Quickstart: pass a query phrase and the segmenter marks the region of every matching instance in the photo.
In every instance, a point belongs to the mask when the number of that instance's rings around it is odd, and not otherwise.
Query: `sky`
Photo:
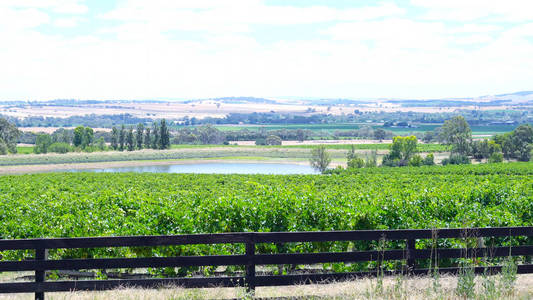
[[[419,98],[470,97],[520,91],[533,90],[533,0],[406,0],[402,1],[324,0],[52,0],[0,0],[0,100],[93,99],[179,99],[239,96],[366,99],[371,98]]]

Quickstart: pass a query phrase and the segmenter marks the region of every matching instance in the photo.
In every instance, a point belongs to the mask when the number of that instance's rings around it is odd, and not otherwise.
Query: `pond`
[[[190,173],[213,174],[319,174],[314,169],[307,165],[268,163],[197,163],[193,164],[156,165],[148,166],[115,167],[96,169],[67,169],[61,171],[70,172],[140,172],[163,173]]]

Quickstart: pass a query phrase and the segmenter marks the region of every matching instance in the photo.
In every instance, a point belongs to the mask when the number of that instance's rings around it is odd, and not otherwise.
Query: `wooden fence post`
[[[255,281],[255,272],[256,274],[255,265],[255,243],[252,238],[250,238],[250,240],[246,242],[246,254],[247,258],[246,273],[246,277],[245,283],[246,281],[247,292],[248,292],[254,295],[256,286]],[[252,234],[249,236],[252,237]]]
[[[414,258],[414,251],[416,248],[416,240],[414,239],[408,239],[407,242],[407,271],[408,273],[412,273],[416,266],[416,261]]]
[[[36,249],[35,250],[35,260],[46,260],[47,258],[47,249],[42,248],[38,248]],[[45,270],[39,271],[41,270],[36,270],[35,273],[35,282],[37,283],[44,282],[45,280]],[[45,299],[44,292],[35,292],[35,299],[38,300],[43,300]]]

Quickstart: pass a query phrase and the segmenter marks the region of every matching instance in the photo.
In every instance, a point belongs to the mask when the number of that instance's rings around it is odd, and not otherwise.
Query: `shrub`
[[[65,143],[53,143],[48,147],[48,151],[51,152],[58,153],[62,153],[60,154],[66,153],[72,151],[72,147],[69,144]]]
[[[503,162],[503,154],[500,152],[496,152],[492,153],[488,160],[489,163],[499,163]]]
[[[442,163],[444,165],[452,164],[453,165],[467,164],[471,164],[470,158],[468,156],[460,154],[453,154],[448,158],[443,160]]]
[[[435,165],[434,159],[434,155],[433,153],[429,153],[428,156],[427,154],[423,161],[423,165]]]
[[[358,168],[363,168],[365,165],[365,161],[361,158],[355,157],[348,160],[347,165],[349,169]]]
[[[256,138],[255,145],[266,145],[266,139],[262,138],[258,138],[257,140]]]
[[[417,167],[422,166],[423,162],[422,158],[421,156],[417,154],[412,156],[409,161],[409,166],[413,166]]]

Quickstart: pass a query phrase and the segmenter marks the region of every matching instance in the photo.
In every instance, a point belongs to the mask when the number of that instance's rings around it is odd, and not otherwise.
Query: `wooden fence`
[[[525,256],[530,257],[533,253],[533,245],[462,249],[458,248],[432,249],[420,249],[416,248],[417,240],[425,239],[502,237],[533,236],[533,227],[502,227],[500,228],[474,228],[419,230],[377,230],[314,232],[278,232],[262,233],[258,232],[157,236],[33,239],[9,240],[0,240],[0,251],[9,250],[35,250],[34,260],[12,261],[0,261],[0,272],[10,272],[31,271],[35,272],[35,282],[18,282],[0,283],[0,293],[35,293],[35,299],[44,299],[44,292],[51,292],[85,290],[107,290],[125,286],[150,288],[168,285],[175,285],[188,288],[220,286],[229,287],[241,286],[253,290],[258,286],[276,286],[315,283],[332,280],[343,280],[363,276],[375,276],[377,271],[363,272],[279,275],[256,275],[256,265],[306,264],[400,260],[405,260],[408,273],[413,274],[427,274],[430,270],[416,268],[417,259],[431,259],[436,256],[440,258]],[[79,248],[161,246],[197,244],[238,244],[245,244],[245,254],[229,255],[165,257],[82,259],[47,260],[47,249],[68,249]],[[240,266],[245,266],[244,276],[232,276],[95,280],[68,280],[46,281],[45,270],[84,270],[126,268],[209,266]],[[267,243],[352,241],[379,241],[382,240],[405,240],[405,249],[343,252],[256,254],[256,244]],[[525,263],[518,265],[517,273],[533,273],[533,264]],[[439,273],[457,273],[460,267],[438,268]],[[485,272],[487,267],[475,267],[475,273]],[[489,271],[498,272],[501,266],[491,266]],[[395,274],[394,270],[386,274]],[[531,244],[531,237],[526,244]]]

